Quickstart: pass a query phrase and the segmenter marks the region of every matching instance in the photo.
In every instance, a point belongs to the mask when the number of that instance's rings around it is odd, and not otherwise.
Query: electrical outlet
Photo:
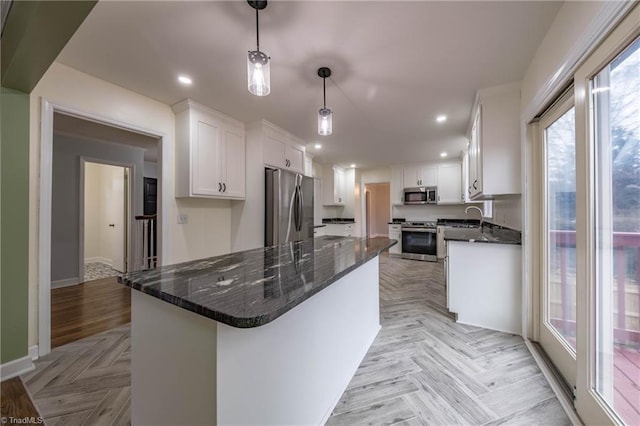
[[[181,214],[178,214],[177,221],[178,224],[187,224],[188,222],[188,215],[183,213],[179,213]]]

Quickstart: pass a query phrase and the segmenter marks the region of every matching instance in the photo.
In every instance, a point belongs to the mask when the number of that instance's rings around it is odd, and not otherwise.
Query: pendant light
[[[333,112],[326,107],[326,78],[331,77],[331,72],[330,68],[326,67],[320,67],[317,72],[319,77],[323,78],[323,97],[324,101],[323,106],[318,113],[318,131],[319,135],[332,135],[332,120]]]
[[[248,0],[249,5],[256,10],[256,31],[257,47],[255,51],[249,51],[247,58],[247,66],[248,88],[249,92],[257,96],[267,96],[270,92],[270,58],[264,52],[260,51],[259,42],[259,11],[267,7],[267,0],[262,0],[258,1]]]

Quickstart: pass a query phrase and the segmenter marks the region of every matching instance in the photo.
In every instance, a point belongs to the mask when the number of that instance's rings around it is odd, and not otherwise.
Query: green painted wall
[[[0,93],[0,185],[1,189],[0,208],[0,364],[28,355],[28,300],[29,184],[29,94],[2,87]]]

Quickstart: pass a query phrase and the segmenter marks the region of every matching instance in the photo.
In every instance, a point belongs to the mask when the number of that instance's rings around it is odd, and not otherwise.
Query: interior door
[[[105,208],[107,232],[106,244],[112,264],[113,268],[120,272],[126,272],[126,235],[127,229],[126,224],[127,194],[128,178],[126,168],[115,166],[106,166],[110,184],[106,193],[106,201]]]
[[[542,221],[542,276],[540,314],[541,320],[539,342],[572,389],[576,384],[576,204],[575,108],[571,89],[568,95],[542,117],[540,123],[544,170],[542,174],[543,201],[540,207],[540,217]]]

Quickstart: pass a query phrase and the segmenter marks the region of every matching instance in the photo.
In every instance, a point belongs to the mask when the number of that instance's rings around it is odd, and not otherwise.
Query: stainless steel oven
[[[401,226],[402,242],[402,257],[408,259],[437,262],[437,235],[435,223],[410,223]]]

